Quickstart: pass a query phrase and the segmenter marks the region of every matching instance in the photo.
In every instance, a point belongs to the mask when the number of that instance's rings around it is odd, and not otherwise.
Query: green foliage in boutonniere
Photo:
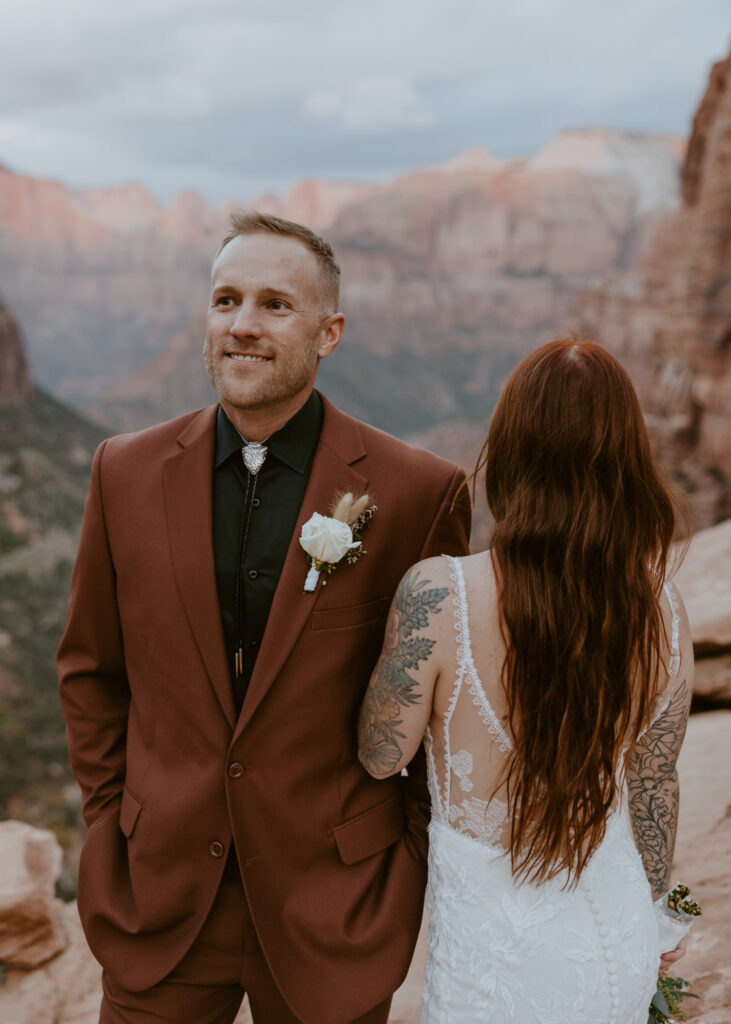
[[[348,564],[355,564],[361,556],[368,552],[363,548],[362,538],[362,534],[372,519],[377,509],[376,505],[372,505],[364,508],[355,521],[351,524],[351,529],[353,541],[358,542],[358,547],[350,549],[346,555],[346,560]],[[364,497],[367,503],[368,498],[366,494]]]

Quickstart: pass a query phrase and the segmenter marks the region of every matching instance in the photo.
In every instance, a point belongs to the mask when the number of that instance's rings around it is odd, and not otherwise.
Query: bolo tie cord
[[[247,470],[246,488],[242,505],[239,537],[234,608],[235,624],[238,639],[235,648],[235,679],[241,678],[244,671],[244,640],[245,618],[245,588],[243,579],[245,556],[258,475],[254,475]]]

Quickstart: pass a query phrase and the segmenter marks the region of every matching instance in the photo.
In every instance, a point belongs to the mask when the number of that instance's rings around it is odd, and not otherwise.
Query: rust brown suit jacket
[[[409,776],[374,782],[356,760],[356,714],[378,653],[389,603],[401,576],[416,560],[439,553],[464,554],[468,549],[469,509],[466,495],[449,511],[464,474],[449,463],[354,420],[325,401],[322,433],[248,693],[236,720],[217,597],[212,538],[212,488],[216,406],[101,445],[95,456],[71,591],[69,617],[57,660],[72,764],[83,791],[83,815],[89,827],[79,869],[78,907],[91,949],[116,981],[130,991],[148,988],[166,975],[190,947],[214,900],[230,845],[235,846],[256,930],[277,983],[295,1013],[309,1024],[343,1024],[387,998],[405,977],[419,927],[426,870],[428,807],[421,759],[414,762]],[[337,490],[370,493],[379,508],[364,537],[367,554],[354,565],[343,564],[313,594],[303,592],[307,561],[298,541],[301,525],[316,511],[327,514]]]

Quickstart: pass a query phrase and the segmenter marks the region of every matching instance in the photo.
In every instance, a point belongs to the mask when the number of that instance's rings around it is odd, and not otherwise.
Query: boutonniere
[[[316,588],[320,573],[325,571],[328,575],[336,569],[338,563],[345,557],[348,564],[355,564],[365,552],[362,542],[362,534],[376,511],[376,505],[369,505],[369,496],[365,494],[356,499],[352,493],[348,492],[336,498],[329,517],[315,512],[303,526],[300,537],[300,544],[306,553],[309,568],[304,585],[305,592],[313,592]]]

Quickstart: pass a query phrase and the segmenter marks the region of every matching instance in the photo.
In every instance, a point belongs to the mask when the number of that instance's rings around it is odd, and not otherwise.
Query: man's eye
[[[285,304],[280,300],[272,300],[269,305],[272,310],[277,311],[283,311],[287,308]]]
[[[216,301],[216,306],[229,306],[233,300],[228,296],[220,296]]]

